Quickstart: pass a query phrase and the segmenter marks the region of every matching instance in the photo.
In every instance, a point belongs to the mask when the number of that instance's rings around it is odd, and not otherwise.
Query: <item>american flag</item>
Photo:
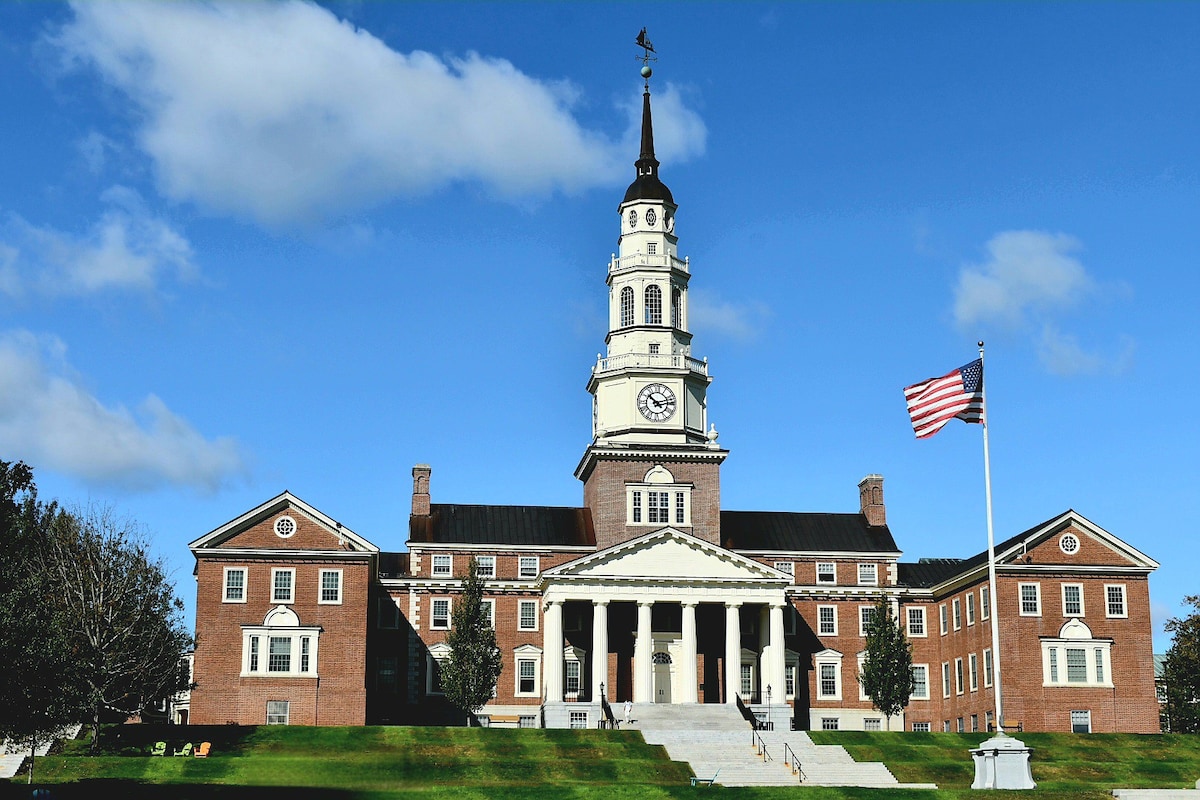
[[[929,379],[904,388],[908,409],[917,438],[927,438],[939,431],[949,420],[956,417],[970,423],[980,423],[984,421],[983,408],[983,364],[980,358],[941,377]]]

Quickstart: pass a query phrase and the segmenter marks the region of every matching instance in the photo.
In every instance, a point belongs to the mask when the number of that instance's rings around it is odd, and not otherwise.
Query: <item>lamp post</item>
[[[773,730],[773,726],[771,710],[771,702],[772,688],[769,683],[766,688],[767,700],[767,709],[768,721],[767,730]]]

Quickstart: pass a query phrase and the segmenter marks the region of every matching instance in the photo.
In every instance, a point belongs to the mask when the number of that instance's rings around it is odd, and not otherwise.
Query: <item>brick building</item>
[[[858,484],[859,508],[843,513],[733,511],[720,508],[720,469],[726,455],[707,410],[708,362],[692,357],[688,313],[689,260],[678,256],[674,198],[657,173],[648,79],[636,176],[619,206],[620,244],[606,271],[610,310],[607,352],[590,368],[594,437],[574,472],[584,485],[581,508],[434,504],[429,465],[414,466],[409,538],[404,552],[387,552],[287,491],[192,542],[198,580],[192,723],[299,724],[429,723],[458,719],[439,694],[438,669],[461,576],[472,555],[487,580],[487,600],[504,661],[494,699],[479,715],[494,725],[594,726],[600,720],[601,702],[738,704],[801,728],[986,730],[991,724],[998,661],[1006,725],[1049,731],[1158,731],[1147,580],[1156,562],[1072,510],[997,545],[994,619],[987,556],[906,563],[887,524],[882,476],[868,475]],[[869,613],[881,593],[889,599],[913,644],[917,692],[899,719],[883,720],[860,691],[857,679]],[[993,655],[991,625],[998,623],[1000,658]]]

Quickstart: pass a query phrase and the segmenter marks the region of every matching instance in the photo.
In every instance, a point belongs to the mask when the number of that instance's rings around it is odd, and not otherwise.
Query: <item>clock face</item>
[[[630,209],[628,217],[630,227],[632,228],[636,227],[638,215],[636,209]]]
[[[672,417],[676,408],[676,398],[672,390],[666,385],[655,383],[645,386],[639,393],[637,399],[637,405],[640,412],[646,419],[656,422],[664,422]]]
[[[654,209],[647,209],[645,216],[645,220],[647,225],[653,227],[656,222],[656,213]]]

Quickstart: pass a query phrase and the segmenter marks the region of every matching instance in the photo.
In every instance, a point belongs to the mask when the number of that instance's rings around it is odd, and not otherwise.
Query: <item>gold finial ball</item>
[[[652,68],[645,64],[640,71],[642,78],[648,79],[652,74]]]

